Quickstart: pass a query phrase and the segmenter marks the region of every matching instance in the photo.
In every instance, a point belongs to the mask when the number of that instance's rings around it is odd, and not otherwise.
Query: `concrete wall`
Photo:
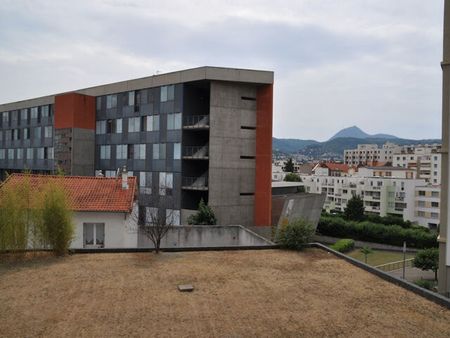
[[[256,131],[251,129],[242,129],[241,126],[256,128],[256,86],[243,84],[212,81],[210,93],[210,140],[209,177],[209,204],[213,209],[218,219],[219,225],[234,224],[253,225],[254,221],[253,215],[255,184],[255,175]],[[255,101],[243,98],[255,98]]]
[[[90,176],[94,176],[95,174],[94,164],[95,152],[95,131],[90,129],[72,128],[72,148],[71,171],[71,175]]]
[[[194,247],[214,247],[237,246],[252,246],[271,245],[272,243],[241,226],[233,225],[229,226],[178,226],[171,229],[163,239],[161,245],[162,248],[170,248],[181,247],[185,248]],[[139,235],[138,247],[143,248],[153,248],[152,242],[146,237],[142,235]]]
[[[137,245],[137,231],[136,227],[131,220],[122,213],[92,212],[75,212],[74,215],[75,233],[75,237],[71,244],[71,248],[83,248],[83,223],[105,223],[105,248],[135,248]]]

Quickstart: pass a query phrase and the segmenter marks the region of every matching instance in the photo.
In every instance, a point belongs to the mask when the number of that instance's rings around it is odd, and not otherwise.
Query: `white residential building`
[[[376,144],[359,144],[356,149],[344,150],[344,163],[348,165],[365,165],[369,163],[380,162],[392,162],[393,156],[396,153],[400,151],[402,147],[390,142],[386,142],[381,148]]]

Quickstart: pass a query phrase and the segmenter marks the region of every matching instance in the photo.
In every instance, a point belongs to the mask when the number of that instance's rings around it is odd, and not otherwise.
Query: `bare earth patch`
[[[30,263],[0,264],[0,337],[63,336],[107,337],[128,336],[182,337],[336,337],[450,337],[450,311],[410,292],[382,280],[318,249],[311,249],[301,253],[273,250],[251,251],[163,253],[158,256],[149,253],[129,254],[88,254],[56,258],[38,259]],[[191,294],[177,291],[178,284],[192,284],[196,288]]]

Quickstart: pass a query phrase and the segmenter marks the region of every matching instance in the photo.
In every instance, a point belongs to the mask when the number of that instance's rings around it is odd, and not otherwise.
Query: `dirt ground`
[[[129,254],[81,254],[63,258],[43,257],[21,263],[16,262],[0,264],[0,337],[65,336],[103,337],[131,336],[154,337],[411,337],[450,337],[450,311],[425,299],[376,277],[316,248],[300,253],[275,250],[252,251],[163,253],[158,256],[149,253]],[[177,284],[192,283],[196,289],[191,293],[179,293]]]

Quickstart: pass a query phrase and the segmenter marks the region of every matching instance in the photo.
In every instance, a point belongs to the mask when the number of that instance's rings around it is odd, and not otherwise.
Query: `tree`
[[[166,235],[173,226],[173,218],[174,220],[173,210],[169,209],[161,209],[153,208],[152,211],[147,214],[143,210],[140,214],[139,227],[139,231],[147,237],[153,244],[155,249],[155,253],[159,254],[160,251],[161,241]],[[168,215],[166,210],[171,210]]]
[[[72,219],[72,213],[69,206],[69,201],[66,192],[63,187],[59,182],[50,182],[44,189],[41,209],[41,213],[43,236],[47,244],[52,248],[55,255],[60,256],[65,255],[69,248],[71,242],[74,236],[74,227]]]
[[[365,258],[365,263],[367,264],[368,255],[373,253],[373,251],[370,247],[366,246],[363,246],[360,251],[360,252],[364,254]]]
[[[314,226],[309,222],[303,219],[296,219],[285,225],[282,225],[278,231],[276,238],[276,242],[280,244],[283,248],[297,250],[301,250],[311,239],[315,232]]]
[[[187,219],[189,225],[215,225],[217,224],[217,220],[213,211],[211,207],[205,204],[204,200],[202,199],[201,199],[199,204],[197,213],[192,215],[188,217],[188,221]]]
[[[289,182],[302,182],[302,180],[300,176],[295,173],[289,173],[285,175],[284,181]]]
[[[422,250],[418,251],[413,261],[414,266],[423,270],[432,270],[435,274],[435,280],[437,280],[437,273],[439,265],[439,250],[436,248],[429,248]]]
[[[358,221],[362,221],[364,218],[364,205],[363,201],[359,196],[355,195],[347,202],[347,205],[344,211],[344,217],[348,220]]]
[[[294,164],[292,158],[289,158],[285,163],[284,167],[283,168],[284,171],[287,172],[292,172],[290,173],[294,172]]]

